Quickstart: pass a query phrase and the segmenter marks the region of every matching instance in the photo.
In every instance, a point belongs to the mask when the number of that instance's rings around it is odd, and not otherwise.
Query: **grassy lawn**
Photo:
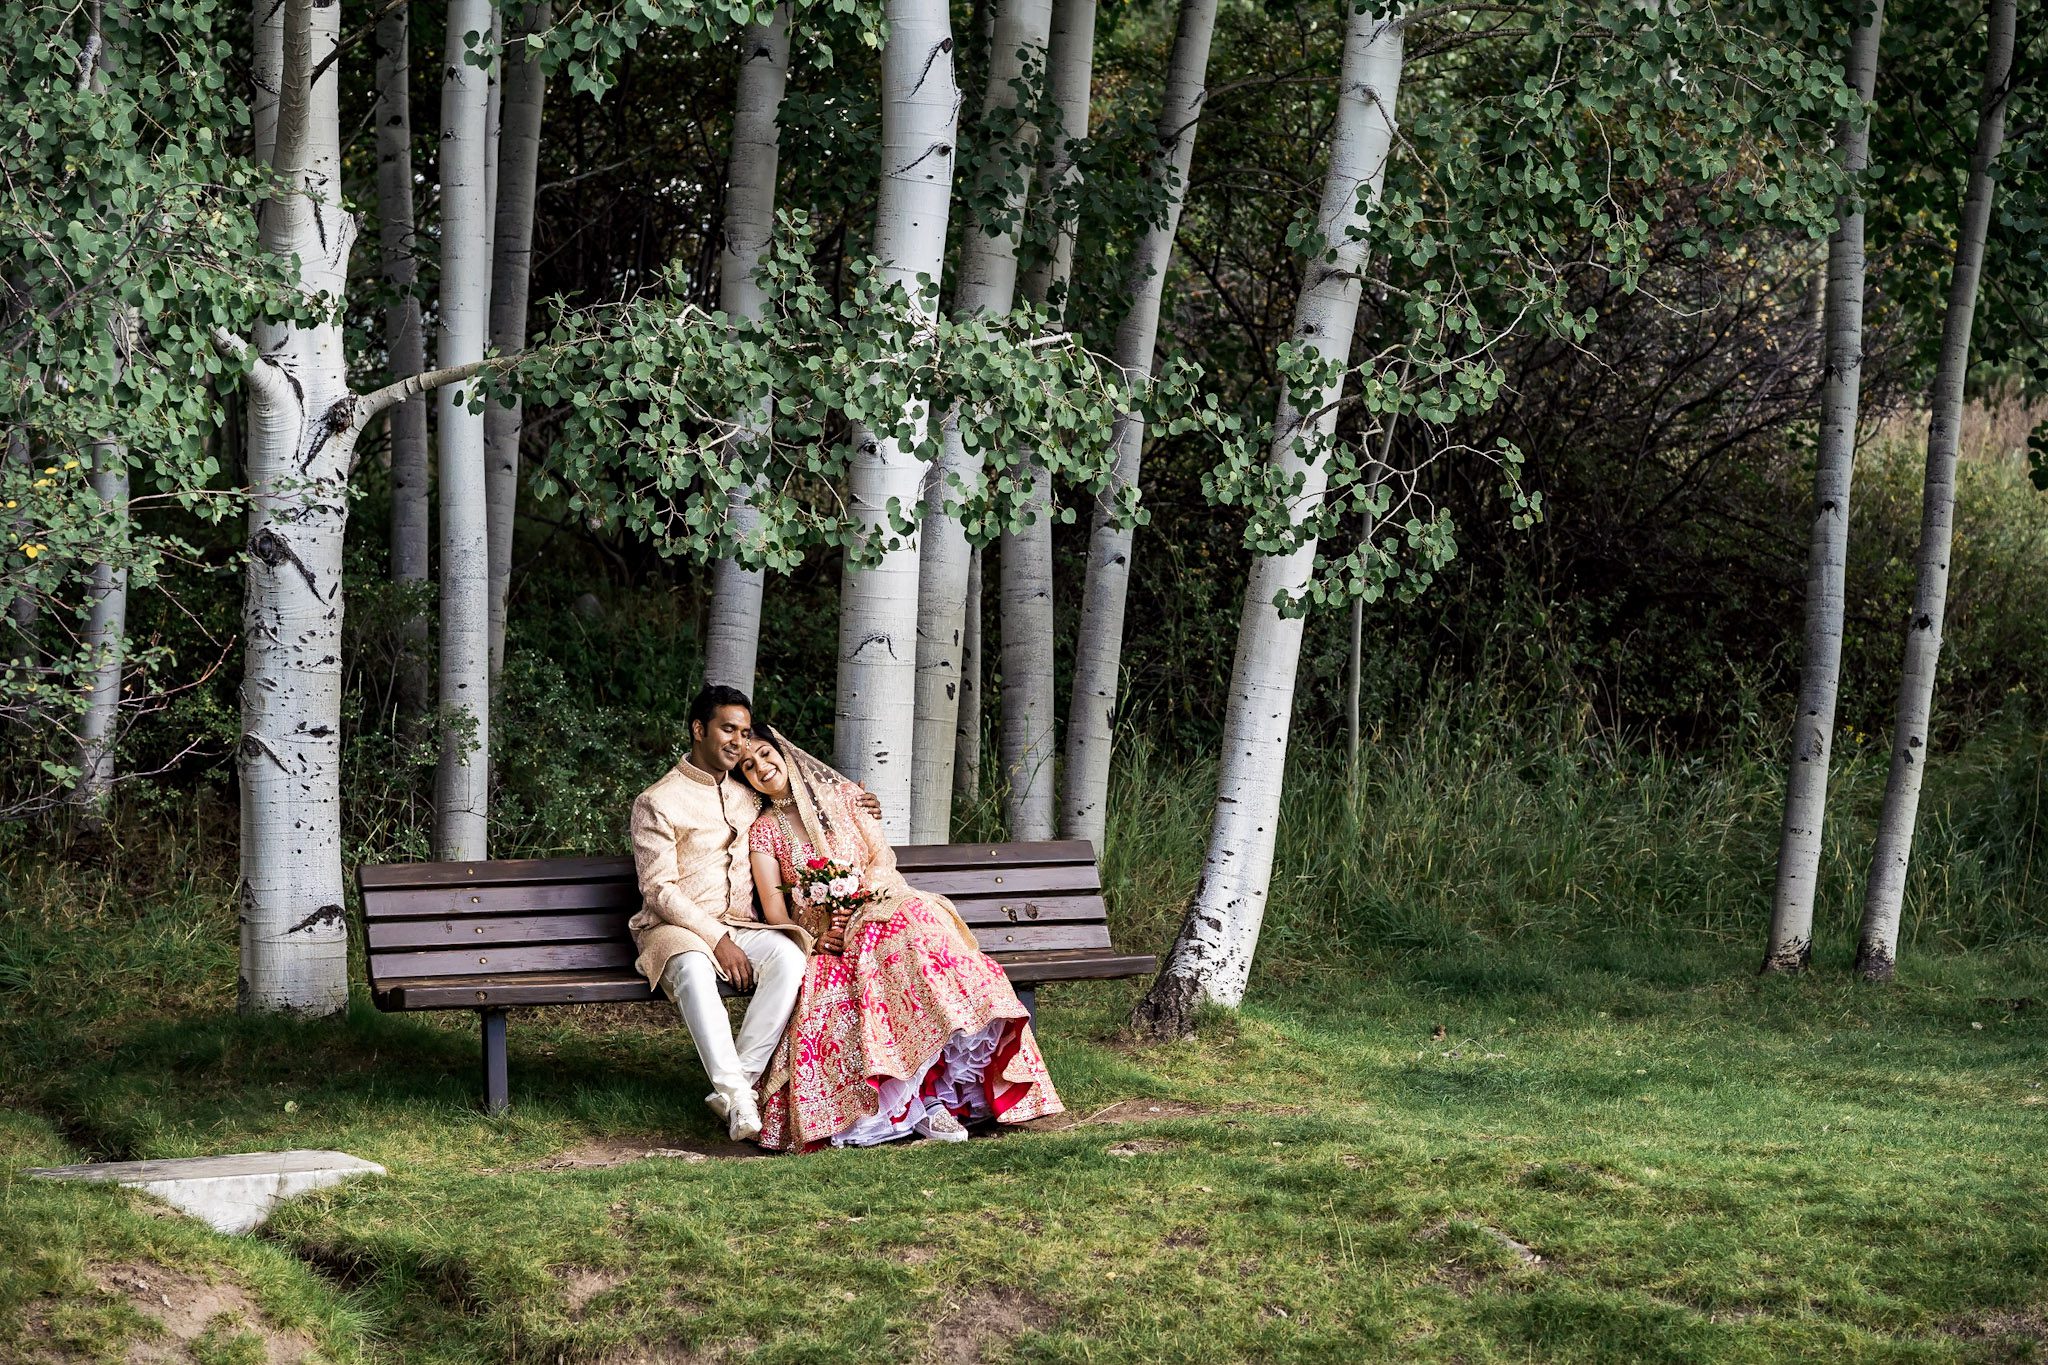
[[[489,1121],[474,1109],[476,1042],[471,1016],[385,1018],[366,1008],[325,1024],[238,1021],[231,1013],[232,934],[208,942],[172,907],[88,947],[66,948],[17,923],[1,946],[0,1201],[0,1359],[258,1361],[306,1352],[337,1361],[1349,1361],[1998,1361],[2048,1358],[2048,954],[1916,955],[1895,990],[1858,989],[1832,969],[1802,983],[1754,979],[1754,944],[1641,936],[1485,945],[1288,972],[1288,983],[1194,1043],[1135,1048],[1117,1032],[1131,986],[1074,986],[1047,993],[1042,1042],[1076,1123],[987,1140],[775,1159],[685,1156],[726,1150],[699,1100],[706,1085],[682,1030],[652,1006],[513,1016],[513,1114]],[[132,1194],[23,1179],[20,1168],[96,1156],[168,1156],[283,1147],[336,1147],[386,1164],[391,1174],[287,1205],[259,1238],[221,1238]],[[163,1286],[211,1296],[161,1330]]]

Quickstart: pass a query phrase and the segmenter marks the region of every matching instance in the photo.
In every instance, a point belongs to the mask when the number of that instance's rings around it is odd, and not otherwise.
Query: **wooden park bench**
[[[628,856],[369,865],[357,868],[369,978],[375,1004],[385,1011],[473,1009],[481,1016],[485,1105],[494,1114],[508,1106],[506,1011],[511,1007],[664,1000],[633,968],[636,952],[626,925],[641,903],[634,865]],[[1087,840],[989,845],[924,845],[898,849],[898,865],[913,887],[948,896],[1035,1016],[1035,989],[1052,982],[1141,976],[1155,971],[1156,957],[1118,952],[1112,947],[1097,865]]]

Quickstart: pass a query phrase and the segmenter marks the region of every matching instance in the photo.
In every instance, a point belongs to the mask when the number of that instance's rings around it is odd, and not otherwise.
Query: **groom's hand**
[[[878,797],[873,793],[862,787],[857,802],[862,809],[872,818],[878,821],[882,818],[882,808]]]
[[[751,961],[729,934],[720,939],[713,949],[713,955],[723,974],[741,991],[750,991],[753,986],[753,974]]]

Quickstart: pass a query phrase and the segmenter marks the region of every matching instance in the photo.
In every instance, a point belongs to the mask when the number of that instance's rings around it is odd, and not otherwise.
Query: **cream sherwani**
[[[685,757],[637,798],[632,809],[631,835],[643,906],[628,924],[640,953],[635,967],[657,988],[673,955],[690,951],[709,957],[716,942],[736,927],[787,933],[807,952],[810,938],[798,927],[765,926],[755,915],[748,832],[760,808],[760,798],[737,776],[713,777]]]
[[[748,833],[760,805],[758,796],[737,776],[714,777],[685,758],[637,798],[632,809],[631,834],[643,905],[628,923],[638,949],[637,970],[673,1000],[692,1035],[713,1087],[712,1107],[723,1116],[738,1101],[751,1107],[752,1090],[786,1024],[802,981],[810,938],[800,927],[766,925],[755,917]],[[755,976],[754,994],[736,1040],[717,986],[724,975],[712,953],[713,946],[727,936],[749,957]]]

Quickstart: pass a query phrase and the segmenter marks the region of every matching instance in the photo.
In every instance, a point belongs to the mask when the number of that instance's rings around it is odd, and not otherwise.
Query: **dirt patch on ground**
[[[1946,1336],[1989,1343],[1992,1352],[1986,1359],[1999,1364],[2037,1361],[2048,1355],[2048,1309],[2001,1310],[1951,1319],[1941,1325],[1940,1330]]]
[[[1119,1157],[1129,1157],[1160,1154],[1174,1149],[1180,1144],[1160,1139],[1135,1139],[1110,1145],[1105,1150],[1107,1154]]]
[[[591,1302],[624,1282],[626,1276],[619,1271],[580,1266],[569,1266],[558,1269],[555,1273],[560,1282],[569,1317],[574,1321],[582,1321]]]
[[[1213,1108],[1165,1099],[1128,1099],[1103,1107],[1085,1115],[1068,1112],[1005,1128],[1011,1131],[1058,1132],[1086,1125],[1128,1123],[1215,1115],[1218,1111]]]
[[[1435,1223],[1420,1230],[1414,1237],[1415,1242],[1426,1244],[1442,1242],[1449,1238],[1454,1226],[1469,1228],[1510,1254],[1522,1270],[1537,1270],[1545,1266],[1545,1258],[1526,1244],[1476,1219],[1462,1218],[1451,1222]],[[1469,1297],[1479,1285],[1505,1272],[1495,1266],[1472,1262],[1459,1255],[1435,1268],[1427,1278],[1428,1282],[1441,1285],[1461,1297]]]
[[[511,1168],[491,1168],[484,1173],[495,1173],[497,1169],[509,1169],[522,1171],[604,1169],[643,1160],[665,1160],[698,1165],[711,1160],[761,1158],[771,1155],[754,1144],[715,1140],[694,1142],[690,1147],[671,1147],[655,1139],[598,1138],[586,1141],[538,1162]]]
[[[948,1302],[934,1327],[932,1342],[918,1359],[921,1365],[972,1365],[1011,1358],[1014,1339],[1026,1332],[1047,1330],[1057,1323],[1058,1316],[1050,1306],[1020,1290],[1007,1286],[984,1286],[961,1292]]]
[[[126,1358],[130,1365],[154,1365],[158,1362],[188,1362],[195,1358],[194,1343],[218,1353],[242,1335],[259,1342],[267,1365],[295,1365],[315,1358],[315,1344],[301,1332],[280,1330],[269,1325],[241,1287],[230,1282],[211,1283],[189,1273],[148,1263],[124,1262],[94,1268],[93,1277],[103,1292],[125,1299],[140,1313],[160,1324],[161,1333],[128,1344]]]

